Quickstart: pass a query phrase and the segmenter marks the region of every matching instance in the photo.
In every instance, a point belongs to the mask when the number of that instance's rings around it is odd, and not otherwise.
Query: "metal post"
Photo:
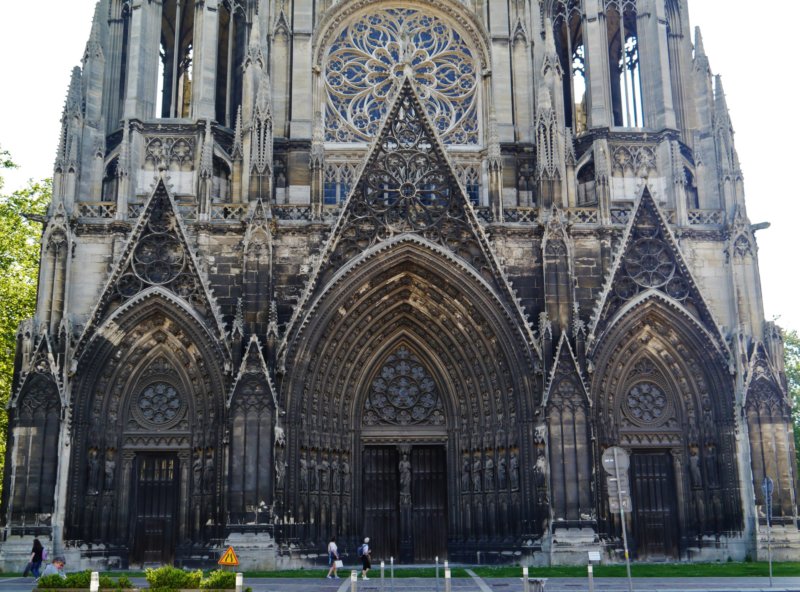
[[[357,575],[357,571],[352,569],[350,578],[351,582],[351,592],[357,592],[357,582],[358,580]]]
[[[394,592],[394,558],[390,556],[390,572],[391,576],[390,578],[391,588],[391,592]]]
[[[384,590],[384,581],[385,567],[385,563],[382,559],[380,566],[381,582],[381,591],[383,592]]]
[[[529,572],[529,568],[528,567],[524,567],[522,568],[523,572],[523,592],[530,592]]]
[[[235,586],[235,592],[242,592],[243,588],[243,573],[236,573]]]
[[[451,592],[451,573],[449,569],[445,569],[444,574],[445,588],[445,592]]]
[[[92,572],[90,582],[90,592],[99,592],[99,572]]]
[[[773,587],[773,567],[772,563],[771,540],[771,504],[767,507],[769,507],[769,512],[767,515],[767,523],[768,545],[768,551],[769,573],[770,587]]]
[[[617,455],[617,447],[613,447],[613,451],[616,477],[617,481],[617,488],[619,505],[619,509],[622,528],[624,551],[626,562],[626,566],[629,592],[633,592],[630,561],[627,537],[627,532],[623,499],[621,488],[619,485],[621,483],[619,465]]]
[[[439,558],[437,555],[435,558],[435,592],[439,592]]]
[[[593,571],[593,567],[591,563],[587,565],[588,575],[588,584],[589,592],[594,592]]]

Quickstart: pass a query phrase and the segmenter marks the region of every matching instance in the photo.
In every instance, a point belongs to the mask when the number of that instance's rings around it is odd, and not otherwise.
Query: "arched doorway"
[[[222,498],[224,456],[223,439],[225,415],[223,372],[224,353],[197,318],[159,289],[151,289],[140,302],[127,304],[114,312],[91,340],[79,361],[77,386],[73,393],[74,416],[66,527],[67,537],[105,545],[106,549],[131,564],[171,563],[206,548],[222,531],[224,521]],[[109,325],[116,331],[114,340],[107,338]]]
[[[402,561],[431,562],[435,557],[446,558],[448,514],[447,493],[447,418],[452,416],[449,394],[442,394],[444,381],[428,369],[437,366],[429,351],[419,351],[405,339],[376,354],[376,364],[364,389],[360,434],[363,458],[362,496],[364,534],[370,536],[378,559],[398,558]]]
[[[630,481],[633,510],[627,517],[632,551],[638,558],[667,559],[685,556],[689,546],[702,546],[705,536],[718,537],[741,527],[738,478],[735,461],[735,425],[732,402],[726,399],[733,392],[724,357],[705,331],[698,331],[694,319],[668,308],[657,295],[646,297],[599,341],[593,386],[595,420],[598,431],[597,459],[608,446],[623,446],[631,455]],[[598,466],[597,490],[601,531],[615,537],[622,537],[619,516],[609,512],[606,483]]]
[[[534,404],[532,355],[487,282],[419,237],[410,237],[376,259],[368,252],[343,275],[337,276],[312,307],[313,313],[288,352],[285,388],[289,445],[286,489],[276,492],[277,503],[285,502],[285,515],[297,525],[297,538],[317,547],[331,533],[346,545],[355,545],[364,535],[372,538],[377,555],[425,562],[435,557],[474,557],[475,551],[541,528],[542,509],[522,468],[533,451],[531,430],[524,429]]]

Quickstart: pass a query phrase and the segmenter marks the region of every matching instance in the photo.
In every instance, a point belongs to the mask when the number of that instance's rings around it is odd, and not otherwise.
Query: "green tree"
[[[0,149],[0,303],[0,415],[0,474],[2,474],[5,455],[7,424],[6,404],[11,393],[16,343],[16,333],[20,323],[33,315],[35,309],[40,247],[41,225],[26,218],[24,214],[44,214],[51,197],[51,184],[49,180],[41,182],[30,182],[27,188],[5,195],[3,191],[2,171],[15,167],[8,152]]]
[[[785,333],[784,337],[785,341],[785,367],[790,398],[794,402],[793,413],[794,435],[798,469],[800,470],[800,336],[797,331],[791,331]]]

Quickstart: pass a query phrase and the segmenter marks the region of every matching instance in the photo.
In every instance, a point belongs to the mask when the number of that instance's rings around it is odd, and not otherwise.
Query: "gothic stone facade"
[[[2,503],[3,541],[0,558],[7,568],[24,563],[33,535],[46,539],[76,567],[213,562],[223,545],[235,544],[248,568],[315,562],[332,534],[351,555],[360,536],[371,536],[377,558],[518,561],[530,563],[584,561],[587,549],[620,559],[621,524],[600,459],[609,446],[621,446],[630,457],[630,510],[625,517],[634,557],[696,560],[762,555],[768,505],[760,486],[766,476],[774,481],[771,510],[777,554],[790,557],[798,550],[797,482],[780,331],[763,318],[754,228],[746,214],[742,179],[722,84],[712,76],[699,31],[691,38],[685,0],[99,0],[87,49],[69,87],[55,167],[53,203],[44,221],[38,303],[35,317],[20,327]]]

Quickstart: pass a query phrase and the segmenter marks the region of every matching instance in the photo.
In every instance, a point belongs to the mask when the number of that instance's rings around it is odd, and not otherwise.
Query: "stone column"
[[[147,119],[155,116],[156,96],[158,84],[160,37],[161,32],[162,0],[133,0],[131,8],[132,12],[130,30],[130,38],[128,60],[126,94],[123,118],[136,119]]]
[[[637,33],[639,44],[640,74],[645,126],[653,129],[676,128],[676,123],[670,78],[669,50],[667,35],[667,25],[664,2],[657,2],[653,0],[639,0],[637,7]]]
[[[612,123],[611,114],[610,77],[608,53],[607,26],[605,15],[601,10],[600,0],[586,0],[584,34],[585,41],[587,101],[587,128],[611,127]]]
[[[197,0],[195,6],[193,49],[194,55],[193,64],[192,107],[192,118],[197,119],[205,118],[212,119],[216,117],[216,83],[217,71],[219,31],[219,0]]]

